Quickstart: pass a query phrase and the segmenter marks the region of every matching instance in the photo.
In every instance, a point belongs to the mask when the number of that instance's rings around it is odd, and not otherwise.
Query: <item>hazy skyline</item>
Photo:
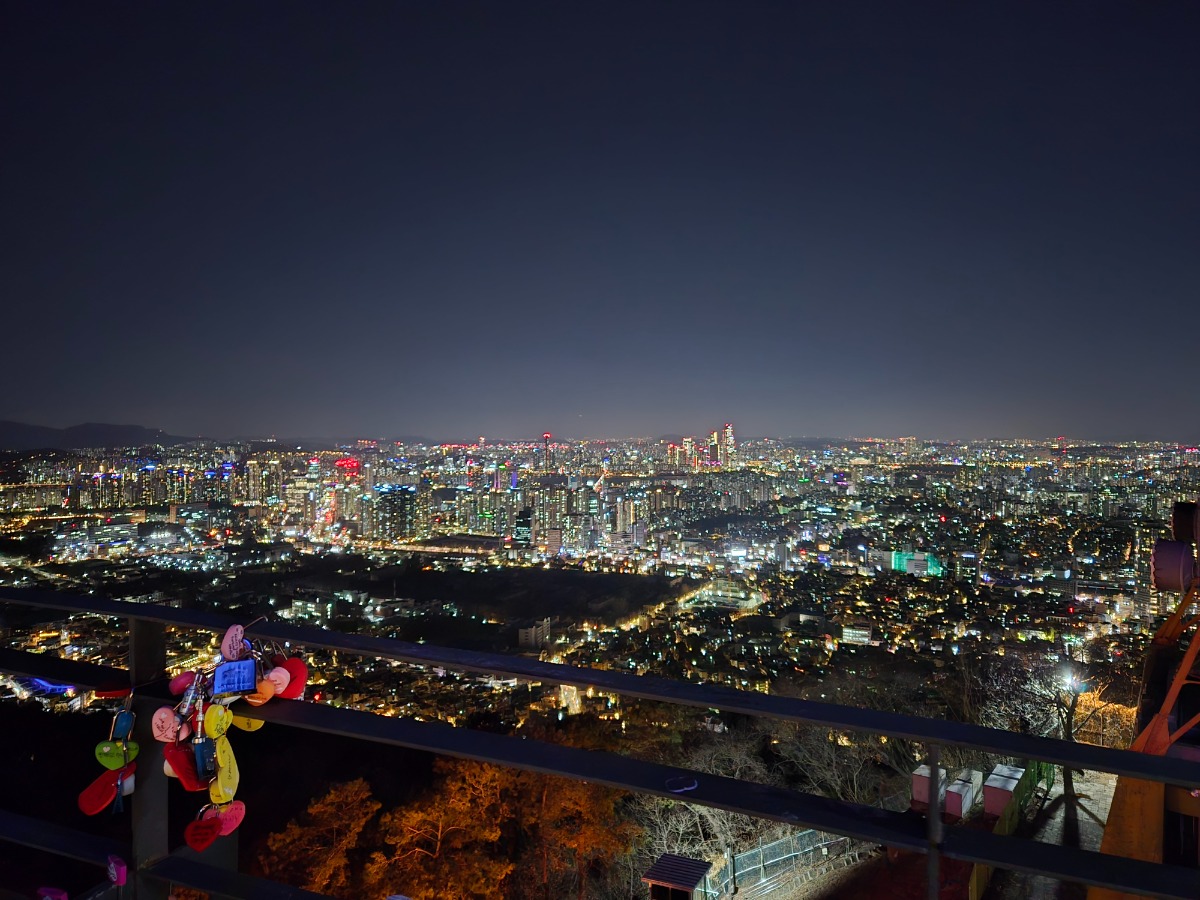
[[[83,421],[132,422],[186,435],[366,435],[611,437],[701,432],[731,420],[742,435],[985,437],[989,436],[1200,439],[1189,378],[1167,368],[1187,358],[1165,340],[1194,326],[1200,240],[1198,6],[1126,3],[1003,4],[988,8],[916,3],[296,4],[173,6],[24,2],[0,10],[0,107],[9,126],[2,169],[6,376],[0,418],[61,427]]]

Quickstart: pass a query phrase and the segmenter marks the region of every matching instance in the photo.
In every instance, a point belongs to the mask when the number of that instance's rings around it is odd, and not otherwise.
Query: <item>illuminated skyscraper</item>
[[[694,437],[685,437],[682,441],[682,451],[684,464],[689,468],[695,468],[698,461]]]

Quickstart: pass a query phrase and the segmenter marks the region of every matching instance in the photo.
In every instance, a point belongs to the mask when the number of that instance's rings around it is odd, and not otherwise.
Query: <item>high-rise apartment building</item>
[[[410,539],[416,534],[416,490],[402,486],[389,486],[379,489],[374,506],[374,535],[376,540],[391,542],[398,542]]]

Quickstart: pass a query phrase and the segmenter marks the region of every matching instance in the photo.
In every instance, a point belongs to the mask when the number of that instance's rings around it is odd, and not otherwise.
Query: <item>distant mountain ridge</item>
[[[136,425],[124,425],[104,423],[86,423],[65,428],[54,428],[10,421],[0,421],[0,450],[11,451],[25,451],[41,449],[93,449],[119,447],[132,447],[156,444],[170,445],[182,443],[196,439],[171,435],[162,430]]]

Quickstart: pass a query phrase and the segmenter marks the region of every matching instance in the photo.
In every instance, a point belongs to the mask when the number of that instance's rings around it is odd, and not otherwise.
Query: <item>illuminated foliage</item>
[[[525,801],[519,812],[521,835],[529,865],[522,868],[523,880],[518,896],[552,898],[569,896],[573,889],[579,898],[592,895],[589,885],[594,876],[602,876],[618,857],[625,853],[638,836],[639,829],[621,815],[619,807],[624,795],[615,790],[562,778],[531,774],[518,776],[518,786]]]
[[[1136,735],[1136,725],[1137,711],[1136,707],[1105,701],[1097,690],[1080,694],[1076,715],[1075,739],[1082,742],[1091,743],[1117,749],[1128,749]]]
[[[283,832],[271,835],[258,861],[267,877],[312,890],[339,896],[354,896],[352,880],[355,868],[351,863],[351,855],[364,829],[381,806],[372,798],[370,787],[362,778],[351,782],[334,785],[326,795],[311,802],[302,821],[292,820]]]
[[[498,767],[472,762],[440,760],[434,769],[441,778],[418,802],[383,815],[380,825],[380,842],[386,848],[373,853],[365,871],[365,880],[372,890],[383,893],[402,893],[415,898],[454,898],[460,900],[494,897],[500,893],[499,886],[512,870],[513,862],[495,851],[504,823],[511,817],[507,789],[513,775]]]

